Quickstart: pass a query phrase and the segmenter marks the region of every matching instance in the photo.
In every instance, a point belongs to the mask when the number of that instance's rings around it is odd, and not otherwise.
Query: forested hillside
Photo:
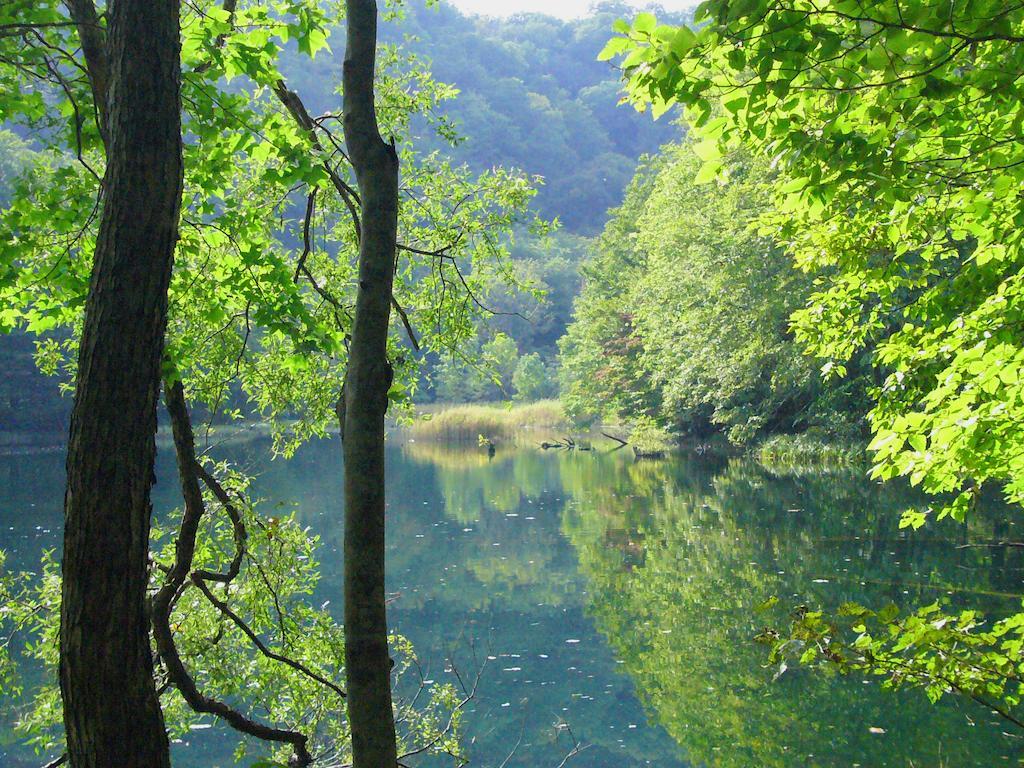
[[[558,218],[569,233],[596,234],[604,224],[607,209],[616,206],[635,169],[637,158],[678,135],[679,129],[668,120],[654,121],[621,104],[621,77],[615,66],[596,60],[615,20],[631,16],[636,9],[622,2],[599,2],[586,18],[566,21],[536,13],[500,18],[466,16],[447,3],[426,4],[419,0],[404,5],[402,16],[383,24],[382,39],[422,56],[436,80],[457,88],[459,94],[442,105],[439,112],[450,119],[459,143],[454,149],[424,131],[427,145],[479,170],[497,165],[515,167],[544,179],[536,204],[547,218]],[[336,32],[329,40],[335,56],[318,56],[312,64],[295,56],[284,62],[292,80],[318,96],[310,105],[320,112],[330,112],[338,106],[331,84],[338,81],[342,35]],[[683,17],[665,13],[666,20],[680,22]]]

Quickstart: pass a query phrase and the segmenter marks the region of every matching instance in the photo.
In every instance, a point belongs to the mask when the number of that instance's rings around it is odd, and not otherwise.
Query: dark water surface
[[[959,545],[998,541],[1016,533],[1004,510],[992,508],[974,517],[969,526],[934,524],[913,535],[898,529],[899,510],[921,500],[908,491],[878,488],[858,470],[828,472],[767,470],[748,460],[683,454],[665,460],[636,462],[624,452],[612,454],[500,450],[492,460],[481,452],[399,440],[389,448],[389,557],[392,625],[414,643],[428,678],[447,679],[445,659],[454,654],[464,674],[473,675],[472,655],[490,657],[466,720],[466,738],[472,766],[512,766],[557,768],[577,739],[585,748],[568,765],[625,768],[633,766],[864,766],[977,768],[1016,764],[1024,749],[990,714],[962,701],[931,707],[921,693],[882,692],[876,683],[790,671],[774,683],[762,649],[750,641],[764,619],[751,608],[772,594],[785,602],[835,606],[843,601],[911,605],[938,600],[1003,613],[1019,605],[1024,558],[1020,550]],[[323,595],[340,614],[341,488],[338,444],[327,441],[306,446],[291,460],[268,461],[269,445],[257,440],[223,445],[216,453],[259,475],[255,493],[272,503],[297,504],[298,517],[322,537]],[[0,457],[0,548],[8,550],[11,570],[36,568],[42,550],[59,546],[64,454],[57,451]],[[235,735],[215,725],[176,745],[176,766],[231,766]],[[0,714],[0,766],[40,766],[11,731],[16,707],[2,698]],[[154,503],[160,515],[178,504],[171,456],[162,452]]]

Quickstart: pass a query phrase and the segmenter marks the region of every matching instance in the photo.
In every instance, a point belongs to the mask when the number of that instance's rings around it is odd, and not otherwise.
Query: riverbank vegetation
[[[826,434],[811,432],[807,432],[795,435],[771,435],[750,448],[754,457],[765,466],[771,467],[809,465],[819,468],[867,465],[868,459],[864,442],[859,440],[845,440]]]
[[[726,193],[735,182],[737,152],[770,164],[773,175],[765,206],[756,217],[757,233],[784,248],[798,268],[816,280],[791,317],[791,333],[803,349],[822,360],[827,389],[869,370],[872,477],[882,481],[902,477],[933,496],[932,503],[903,511],[901,526],[915,529],[948,518],[962,523],[970,517],[985,487],[999,488],[1012,511],[1024,504],[1024,333],[1021,322],[1024,269],[1024,197],[1024,143],[1021,139],[1024,9],[994,0],[963,5],[927,0],[910,2],[744,3],[711,0],[701,6],[693,26],[660,25],[650,13],[621,24],[602,55],[620,59],[633,102],[656,113],[683,104],[701,163],[694,180]],[[950,614],[937,605],[908,611],[849,605],[836,616],[804,606],[790,626],[766,635],[781,675],[790,663],[817,664],[882,676],[891,687],[922,687],[932,699],[961,694],[998,715],[1012,728],[1021,727],[1019,612],[987,625],[974,610]]]
[[[561,385],[568,415],[578,420],[654,418],[677,431],[704,434],[723,429],[734,443],[747,444],[766,435],[825,429],[835,435],[857,436],[867,407],[866,377],[856,366],[839,379],[823,382],[816,362],[795,339],[789,324],[791,315],[806,304],[814,290],[814,276],[797,270],[782,244],[754,230],[755,223],[771,209],[771,195],[778,178],[765,161],[738,150],[727,158],[728,179],[717,186],[694,182],[702,166],[693,139],[667,146],[644,164],[596,245],[596,252],[583,268],[585,283],[575,307],[573,322],[560,342]]]

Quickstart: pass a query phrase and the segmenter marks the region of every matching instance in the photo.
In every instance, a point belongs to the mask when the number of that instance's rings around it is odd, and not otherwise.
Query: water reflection
[[[764,653],[749,641],[763,619],[750,608],[768,595],[833,606],[845,601],[912,605],[937,599],[957,604],[965,600],[996,610],[1012,608],[1013,601],[999,596],[1009,573],[1020,579],[1020,553],[998,566],[983,549],[958,549],[934,534],[907,536],[898,530],[898,510],[915,500],[865,482],[855,473],[779,477],[745,461],[731,460],[717,468],[680,461],[619,467],[614,480],[582,487],[565,513],[564,530],[580,555],[580,567],[592,590],[589,608],[596,624],[623,660],[647,708],[684,749],[693,763],[720,766],[899,766],[920,765],[991,766],[1020,755],[1020,749],[1000,736],[1000,724],[983,711],[929,706],[920,693],[892,695],[862,681],[789,671],[775,682],[763,667]],[[969,535],[991,541],[990,522],[978,519]]]
[[[445,676],[445,658],[454,653],[466,671],[491,656],[466,726],[473,764],[497,766],[514,749],[507,766],[557,766],[573,744],[568,730],[589,748],[573,760],[585,766],[987,766],[1011,763],[1021,751],[983,711],[950,705],[933,708],[916,692],[895,696],[862,681],[788,672],[775,682],[752,638],[763,618],[750,609],[770,593],[789,600],[831,604],[847,601],[911,604],[938,599],[1005,612],[1014,606],[1024,564],[1022,551],[956,545],[997,540],[1014,531],[1003,509],[973,517],[970,528],[938,525],[912,536],[898,530],[898,510],[916,500],[907,492],[880,488],[855,471],[772,473],[747,460],[689,456],[635,463],[628,455],[499,449],[497,454],[396,440],[389,449],[389,585],[392,621],[417,647],[430,678]],[[310,444],[291,461],[267,462],[265,443],[223,445],[219,454],[260,471],[255,491],[273,505],[297,503],[298,515],[323,538],[323,598],[340,608],[341,484],[336,443]],[[27,567],[58,540],[63,457],[57,454],[0,458],[0,547],[11,550],[16,567]],[[177,765],[229,766],[232,737],[215,728],[202,735],[206,749],[178,748]],[[171,457],[164,455],[158,469],[157,509],[165,514],[176,504]],[[0,746],[0,764],[12,764],[20,749]],[[2,741],[13,738],[0,724]]]

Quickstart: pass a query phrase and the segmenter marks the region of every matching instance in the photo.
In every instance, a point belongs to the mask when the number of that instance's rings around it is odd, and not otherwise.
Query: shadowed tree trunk
[[[111,0],[107,6],[108,31],[101,49],[91,28],[87,55],[94,90],[106,106],[99,108],[108,156],[103,205],[82,334],[68,452],[60,645],[60,679],[69,762],[73,768],[159,768],[169,765],[168,742],[153,677],[146,604],[150,495],[154,474],[156,415],[170,276],[177,233],[183,175],[180,118],[179,0]],[[76,1],[67,4],[88,16],[91,3]],[[98,59],[103,75],[95,77]]]
[[[344,66],[344,132],[362,199],[359,281],[344,393],[345,407],[342,416],[344,455],[345,521],[344,561],[347,700],[355,768],[393,768],[398,764],[392,703],[385,598],[385,485],[384,420],[393,372],[386,355],[397,237],[398,187],[398,159],[394,147],[381,139],[375,111],[374,76],[377,31],[377,8],[374,0],[347,0],[347,42]]]

